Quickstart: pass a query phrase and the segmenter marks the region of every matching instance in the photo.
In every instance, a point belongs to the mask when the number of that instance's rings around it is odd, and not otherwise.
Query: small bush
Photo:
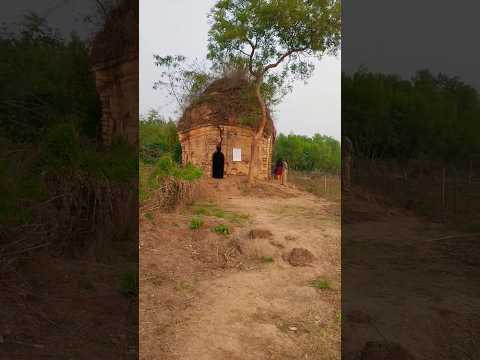
[[[202,171],[198,168],[189,163],[183,167],[174,162],[170,156],[164,156],[156,161],[153,167],[150,176],[153,179],[161,180],[163,177],[171,176],[179,180],[192,181],[198,180],[202,175]]]
[[[341,312],[337,312],[336,316],[336,320],[339,322],[343,321],[342,320],[342,314]]]
[[[214,232],[217,233],[222,234],[226,236],[230,234],[230,230],[228,226],[223,224],[222,224],[215,226],[213,229]]]
[[[138,158],[136,149],[130,145],[123,139],[116,139],[107,151],[98,151],[94,143],[87,139],[79,136],[77,130],[72,126],[68,124],[62,124],[47,130],[44,141],[41,145],[41,150],[39,159],[41,165],[46,167],[50,173],[81,172],[99,178],[104,178],[116,181],[128,181],[134,179],[138,176]]]
[[[130,145],[123,140],[117,140],[112,145],[108,152],[84,151],[80,159],[79,167],[84,171],[94,176],[115,181],[127,181],[135,179],[138,175],[138,157],[135,148]]]
[[[310,280],[309,286],[310,286],[316,289],[322,290],[331,289],[331,287],[329,283],[326,279],[320,278],[318,278],[311,281]]]
[[[75,128],[69,124],[61,124],[50,128],[46,131],[44,140],[41,146],[42,159],[49,166],[56,167],[71,166],[78,162],[80,154],[80,141],[79,136]]]
[[[267,263],[273,263],[274,261],[273,257],[271,256],[265,256],[261,258],[262,262]]]
[[[162,188],[167,192],[167,187],[173,191],[172,196],[177,196],[182,184],[186,186],[190,183],[192,183],[201,178],[202,174],[202,170],[190,164],[183,167],[174,162],[170,156],[166,155],[159,159],[152,165],[141,162],[140,165],[140,186],[139,193],[140,201],[143,203],[151,199],[154,192]],[[178,186],[172,186],[176,184]]]
[[[154,219],[154,214],[152,212],[148,212],[145,214],[145,218],[149,220],[149,221],[153,221]]]
[[[216,217],[218,218],[227,220],[235,224],[242,224],[249,219],[249,215],[247,214],[231,211],[225,210],[218,207],[213,203],[201,203],[193,205],[192,209],[194,214],[199,215]]]
[[[203,220],[199,218],[192,218],[190,224],[190,229],[195,230],[201,228],[203,224]]]

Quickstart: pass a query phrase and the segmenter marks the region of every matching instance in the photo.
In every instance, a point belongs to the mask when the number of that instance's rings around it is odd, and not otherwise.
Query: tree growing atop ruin
[[[267,122],[267,101],[274,101],[276,95],[281,94],[290,89],[293,80],[298,79],[307,80],[315,69],[314,61],[326,55],[335,55],[339,49],[341,37],[341,6],[339,0],[218,0],[208,15],[212,25],[209,32],[208,57],[217,66],[235,63],[246,68],[254,83],[256,98],[260,106],[261,112],[254,134],[251,149],[251,158],[248,176],[249,183],[253,183],[254,173],[254,164],[257,154],[257,148]]]

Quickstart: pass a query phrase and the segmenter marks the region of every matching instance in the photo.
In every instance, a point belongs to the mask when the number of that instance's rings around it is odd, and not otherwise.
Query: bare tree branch
[[[106,9],[104,5],[101,0],[96,0],[96,2],[98,6],[101,10],[105,17],[107,17],[108,14]]]
[[[281,56],[277,61],[277,62],[267,65],[263,70],[264,75],[268,70],[269,70],[276,67],[286,58],[294,53],[298,52],[302,52],[308,49],[308,47],[303,47],[301,48],[291,49]]]
[[[252,49],[250,54],[249,57],[249,63],[248,61],[249,67],[249,71],[252,76],[256,76],[256,75],[253,69],[253,57],[256,50],[257,44],[257,43],[254,44],[251,40],[247,38],[246,40],[250,45]]]

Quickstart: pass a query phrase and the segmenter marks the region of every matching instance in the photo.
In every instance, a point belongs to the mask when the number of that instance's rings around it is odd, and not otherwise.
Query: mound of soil
[[[249,237],[252,239],[268,239],[273,237],[273,235],[269,230],[263,229],[252,229],[249,233]]]
[[[312,263],[315,259],[314,255],[308,250],[303,248],[295,248],[287,255],[286,260],[293,266],[306,266]]]

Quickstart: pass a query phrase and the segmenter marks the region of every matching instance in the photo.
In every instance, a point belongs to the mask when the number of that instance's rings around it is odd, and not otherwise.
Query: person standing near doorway
[[[281,159],[279,159],[276,164],[274,172],[275,174],[275,179],[281,181],[281,180],[283,173],[283,164]]]
[[[283,160],[282,163],[282,171],[281,184],[283,185],[287,185],[287,180],[288,168],[288,164],[286,160]]]

